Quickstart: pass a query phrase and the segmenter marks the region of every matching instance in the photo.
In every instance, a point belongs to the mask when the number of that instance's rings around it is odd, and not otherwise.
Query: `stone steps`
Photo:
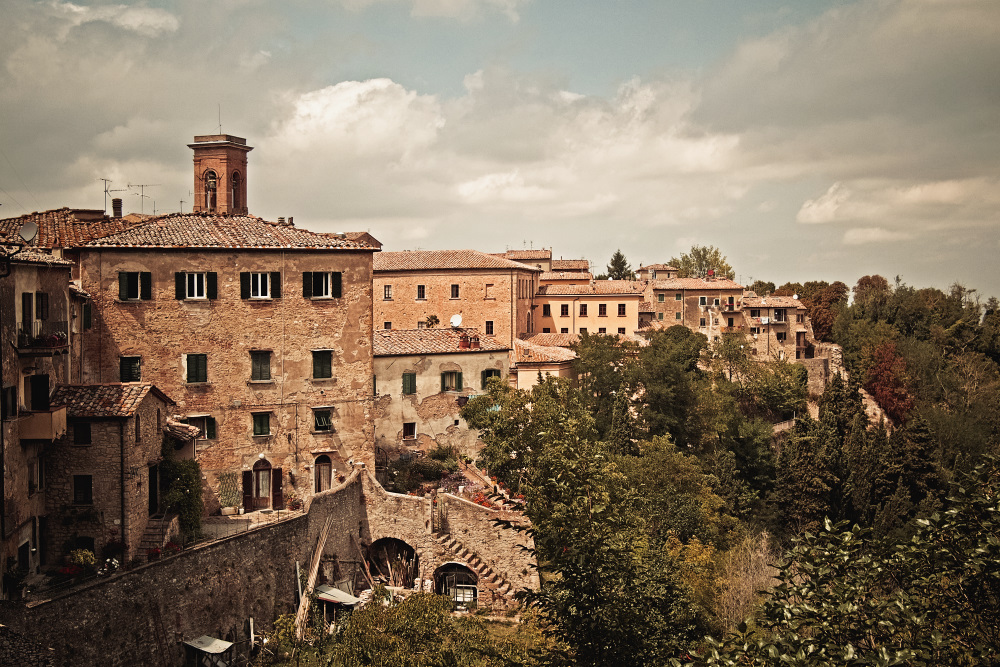
[[[456,538],[448,533],[433,533],[435,540],[449,552],[465,561],[477,574],[484,587],[495,592],[504,597],[513,597],[515,587],[505,580],[503,576],[496,572],[473,552],[466,547]]]
[[[163,547],[166,536],[165,531],[173,518],[161,515],[153,515],[148,520],[144,532],[139,544],[139,553],[144,554],[150,549]]]

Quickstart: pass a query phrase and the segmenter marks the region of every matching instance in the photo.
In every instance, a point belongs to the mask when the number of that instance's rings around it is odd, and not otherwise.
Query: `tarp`
[[[224,652],[230,648],[233,644],[223,640],[203,635],[202,636],[184,643],[202,652],[212,654],[216,654]]]
[[[316,587],[317,598],[321,600],[352,606],[360,603],[360,599],[341,590],[327,585],[321,585]]]

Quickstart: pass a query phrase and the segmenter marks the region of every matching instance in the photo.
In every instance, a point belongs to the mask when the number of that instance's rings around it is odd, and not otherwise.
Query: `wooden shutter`
[[[242,471],[242,504],[246,512],[252,511],[254,508],[253,497],[253,471]]]
[[[34,318],[34,310],[33,306],[34,302],[34,295],[30,292],[22,293],[22,310],[23,326],[25,331],[30,334],[32,331],[32,322]]]
[[[50,406],[49,403],[49,376],[46,374],[29,375],[31,410],[48,410]]]
[[[216,439],[216,420],[212,417],[206,417],[205,422],[205,437],[212,440]]]
[[[206,276],[206,294],[208,299],[217,299],[217,272],[208,272]]]
[[[490,371],[484,369],[481,373],[481,389],[485,390],[487,387],[487,383],[490,376]]]
[[[271,493],[273,509],[280,509],[284,508],[282,476],[282,468],[272,468],[271,473],[272,493]]]
[[[342,295],[342,272],[332,272],[332,277],[331,296],[335,298],[340,298]]]
[[[240,279],[241,299],[251,299],[251,276],[249,272],[240,272]]]
[[[123,301],[128,299],[128,272],[118,272],[119,282],[119,300]]]
[[[175,299],[180,300],[186,298],[186,275],[182,272],[175,272]]]
[[[49,295],[44,292],[36,292],[36,319],[41,320],[47,320],[49,316]]]
[[[151,300],[151,272],[142,272],[139,274],[140,280],[140,300]]]
[[[303,298],[311,298],[313,294],[312,289],[312,272],[303,272]]]
[[[270,272],[270,294],[272,298],[281,298],[281,272]]]
[[[456,378],[455,391],[463,391],[463,385],[462,372],[456,373]]]
[[[89,330],[92,326],[92,308],[91,303],[87,302],[82,304],[82,310],[83,330]]]
[[[445,392],[447,389],[446,377],[446,373],[441,373],[441,392]]]

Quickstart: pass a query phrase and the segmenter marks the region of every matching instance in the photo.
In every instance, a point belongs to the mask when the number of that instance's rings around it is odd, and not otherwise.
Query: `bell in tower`
[[[188,146],[194,150],[194,200],[193,211],[239,215],[248,215],[247,198],[247,153],[253,149],[246,145],[246,139],[226,134],[194,136],[194,143]]]

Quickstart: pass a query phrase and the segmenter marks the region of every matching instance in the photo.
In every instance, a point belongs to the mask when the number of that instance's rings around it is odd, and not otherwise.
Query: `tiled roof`
[[[373,271],[402,271],[448,269],[496,269],[509,270],[513,269],[539,271],[537,268],[475,250],[435,250],[425,251],[381,252],[373,257]]]
[[[551,250],[540,249],[538,250],[509,250],[503,253],[503,257],[514,261],[535,260],[547,260],[551,259]]]
[[[269,248],[367,250],[374,248],[365,240],[352,240],[344,234],[324,234],[296,227],[290,223],[279,223],[269,222],[254,216],[234,216],[205,213],[188,213],[162,216],[151,219],[134,228],[95,240],[87,245],[91,247],[228,248]]]
[[[639,312],[653,312],[654,308],[652,303],[648,301],[642,301],[639,305]]]
[[[590,269],[589,261],[585,259],[563,260],[565,259],[553,259],[551,262],[551,270],[556,271],[560,270],[567,271],[589,271]]]
[[[592,280],[593,276],[591,272],[573,271],[551,271],[549,272],[543,272],[539,277],[539,281],[570,280]]]
[[[670,265],[664,264],[652,264],[650,265],[640,266],[638,271],[646,270],[667,271],[677,271],[678,268]]]
[[[375,330],[373,334],[374,356],[387,356],[444,353],[467,353],[501,351],[508,350],[507,346],[501,344],[492,337],[480,335],[476,328],[456,328],[446,327],[403,330]],[[460,341],[463,336],[479,337],[480,348],[460,348]]]
[[[151,390],[168,403],[173,403],[150,383],[109,383],[107,384],[72,385],[58,385],[51,400],[53,405],[67,405],[69,417],[130,417]]]
[[[578,356],[571,350],[564,347],[543,345],[528,340],[515,340],[511,356],[514,364],[564,362],[574,360]]]
[[[744,289],[740,284],[728,279],[721,279],[709,280],[698,278],[673,278],[671,279],[651,281],[651,287],[655,290],[725,290]]]
[[[646,285],[645,281],[615,280],[599,280],[587,285],[548,285],[540,287],[540,292],[549,295],[637,295],[642,294]]]
[[[39,226],[37,237],[31,242],[33,247],[45,249],[73,247],[84,245],[95,239],[128,229],[143,222],[133,218],[117,218],[109,217],[101,210],[73,209],[63,208],[23,215],[19,217],[0,220],[0,243],[19,242],[19,231],[25,222],[33,222]]]
[[[789,296],[748,297],[744,296],[741,301],[744,308],[787,308],[806,309],[802,302]]]
[[[69,261],[50,254],[28,250],[24,250],[17,253],[11,257],[12,263],[20,263],[43,264],[54,266],[59,266],[72,267],[73,263]]]
[[[201,430],[197,427],[180,421],[171,417],[167,417],[163,428],[163,432],[180,440],[189,440],[197,438],[201,434]]]
[[[525,336],[524,340],[527,340],[538,345],[546,346],[569,347],[578,342],[579,338],[578,334],[548,333],[538,333]]]

